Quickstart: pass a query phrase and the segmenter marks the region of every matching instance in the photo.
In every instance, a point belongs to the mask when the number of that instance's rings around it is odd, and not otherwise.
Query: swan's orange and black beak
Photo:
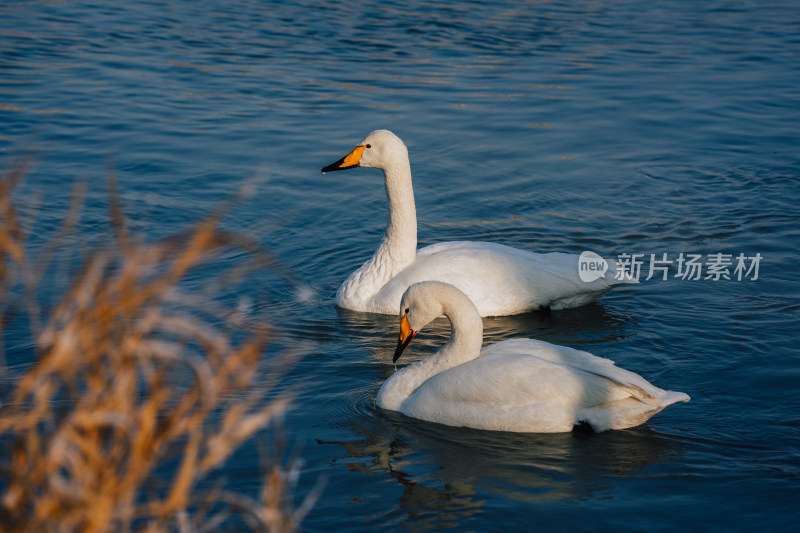
[[[360,166],[360,162],[362,154],[366,147],[367,146],[358,146],[353,150],[341,159],[321,169],[322,173],[333,171],[343,170],[353,168]]]
[[[417,333],[411,328],[407,318],[407,314],[404,312],[400,327],[400,333],[396,350],[393,359],[393,364],[399,359],[403,352]]]

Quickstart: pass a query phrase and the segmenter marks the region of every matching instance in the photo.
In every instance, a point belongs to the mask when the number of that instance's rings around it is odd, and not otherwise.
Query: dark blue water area
[[[65,237],[66,256],[111,238],[107,180],[113,173],[131,229],[145,239],[157,239],[200,221],[223,202],[235,199],[223,227],[247,235],[269,250],[292,272],[292,283],[273,272],[254,272],[223,295],[227,301],[245,300],[275,327],[276,340],[267,357],[298,347],[306,353],[283,383],[300,393],[284,424],[303,466],[295,500],[300,501],[324,480],[322,494],[304,521],[304,530],[529,530],[552,531],[793,530],[800,515],[800,362],[798,358],[800,219],[800,9],[796,2],[714,1],[391,2],[133,1],[127,2],[6,2],[0,6],[0,156],[4,173],[26,159],[31,167],[14,195],[35,254],[61,226],[78,182],[86,185],[78,229]],[[640,427],[591,436],[507,434],[438,426],[379,411],[373,401],[380,386],[391,374],[398,318],[346,312],[333,306],[337,286],[375,250],[386,225],[386,200],[380,171],[359,169],[322,175],[318,169],[338,159],[374,128],[389,128],[406,141],[411,157],[421,245],[456,239],[490,240],[534,251],[595,252],[605,257],[642,253],[641,285],[613,290],[595,304],[570,310],[484,320],[486,343],[517,337],[533,337],[590,351],[640,374],[660,387],[687,392],[692,402],[670,407]],[[760,258],[759,272],[728,280],[677,278],[679,254],[700,254],[705,269],[714,254]],[[246,444],[219,472],[232,488],[256,495],[266,440],[259,436]],[[23,368],[32,356],[22,321],[6,331],[4,342],[8,366]],[[441,319],[421,333],[405,357],[410,363],[434,352],[449,334]],[[188,279],[186,287],[202,286],[239,257],[234,252]],[[648,281],[650,257],[672,260],[666,281],[658,270]],[[54,268],[50,287],[66,286]]]

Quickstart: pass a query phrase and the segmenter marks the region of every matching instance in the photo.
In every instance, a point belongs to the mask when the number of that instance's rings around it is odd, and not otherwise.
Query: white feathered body
[[[532,339],[515,339],[501,342],[485,347],[478,358],[422,379],[430,373],[430,358],[405,367],[390,377],[379,392],[377,403],[381,408],[397,411],[414,418],[450,425],[489,430],[542,433],[570,432],[576,424],[587,423],[597,432],[609,429],[623,429],[639,425],[674,402],[689,401],[689,396],[680,392],[667,391],[654,386],[639,375],[616,366],[611,360],[595,356],[587,352]]]
[[[355,311],[396,314],[403,293],[412,284],[424,281],[441,281],[457,287],[471,299],[481,316],[500,316],[518,314],[546,307],[555,310],[580,306],[596,300],[612,287],[625,283],[637,283],[627,274],[615,280],[616,268],[614,262],[609,260],[609,268],[604,277],[588,282],[581,280],[579,274],[578,255],[557,252],[547,253],[533,253],[497,243],[470,241],[454,241],[434,244],[418,250],[414,261],[398,272],[389,275],[378,267],[374,257],[368,261],[342,284],[337,294],[336,304]]]
[[[615,365],[612,361],[580,350],[531,339],[506,340],[482,348],[482,321],[475,307],[462,291],[446,283],[422,282],[411,286],[401,299],[401,325],[405,324],[395,358],[399,357],[409,342],[403,336],[413,337],[419,329],[443,313],[450,321],[452,329],[449,341],[432,356],[414,363],[393,374],[380,389],[376,401],[379,407],[431,422],[489,430],[544,433],[571,431],[576,424],[587,423],[595,432],[638,426],[669,405],[690,399],[687,394],[660,389],[638,375]]]

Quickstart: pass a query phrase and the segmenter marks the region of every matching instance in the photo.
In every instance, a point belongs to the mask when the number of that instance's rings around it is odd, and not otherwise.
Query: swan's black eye
[[[410,308],[406,308],[405,311],[406,316],[410,311]]]
[[[365,147],[368,149],[371,148],[371,144],[367,144]]]

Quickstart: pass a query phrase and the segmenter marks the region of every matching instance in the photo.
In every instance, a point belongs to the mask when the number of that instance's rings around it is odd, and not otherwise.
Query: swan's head
[[[450,284],[434,281],[426,281],[411,285],[405,292],[401,301],[400,314],[401,318],[400,331],[397,348],[393,358],[393,362],[397,361],[418,331],[438,317],[446,313],[445,305],[451,308],[455,306],[471,306],[474,310],[474,304],[459,290]]]
[[[322,172],[327,172],[347,169],[356,167],[375,168],[385,169],[400,158],[408,158],[407,148],[401,139],[389,130],[375,130],[365,138],[346,156],[332,164],[322,168]]]

